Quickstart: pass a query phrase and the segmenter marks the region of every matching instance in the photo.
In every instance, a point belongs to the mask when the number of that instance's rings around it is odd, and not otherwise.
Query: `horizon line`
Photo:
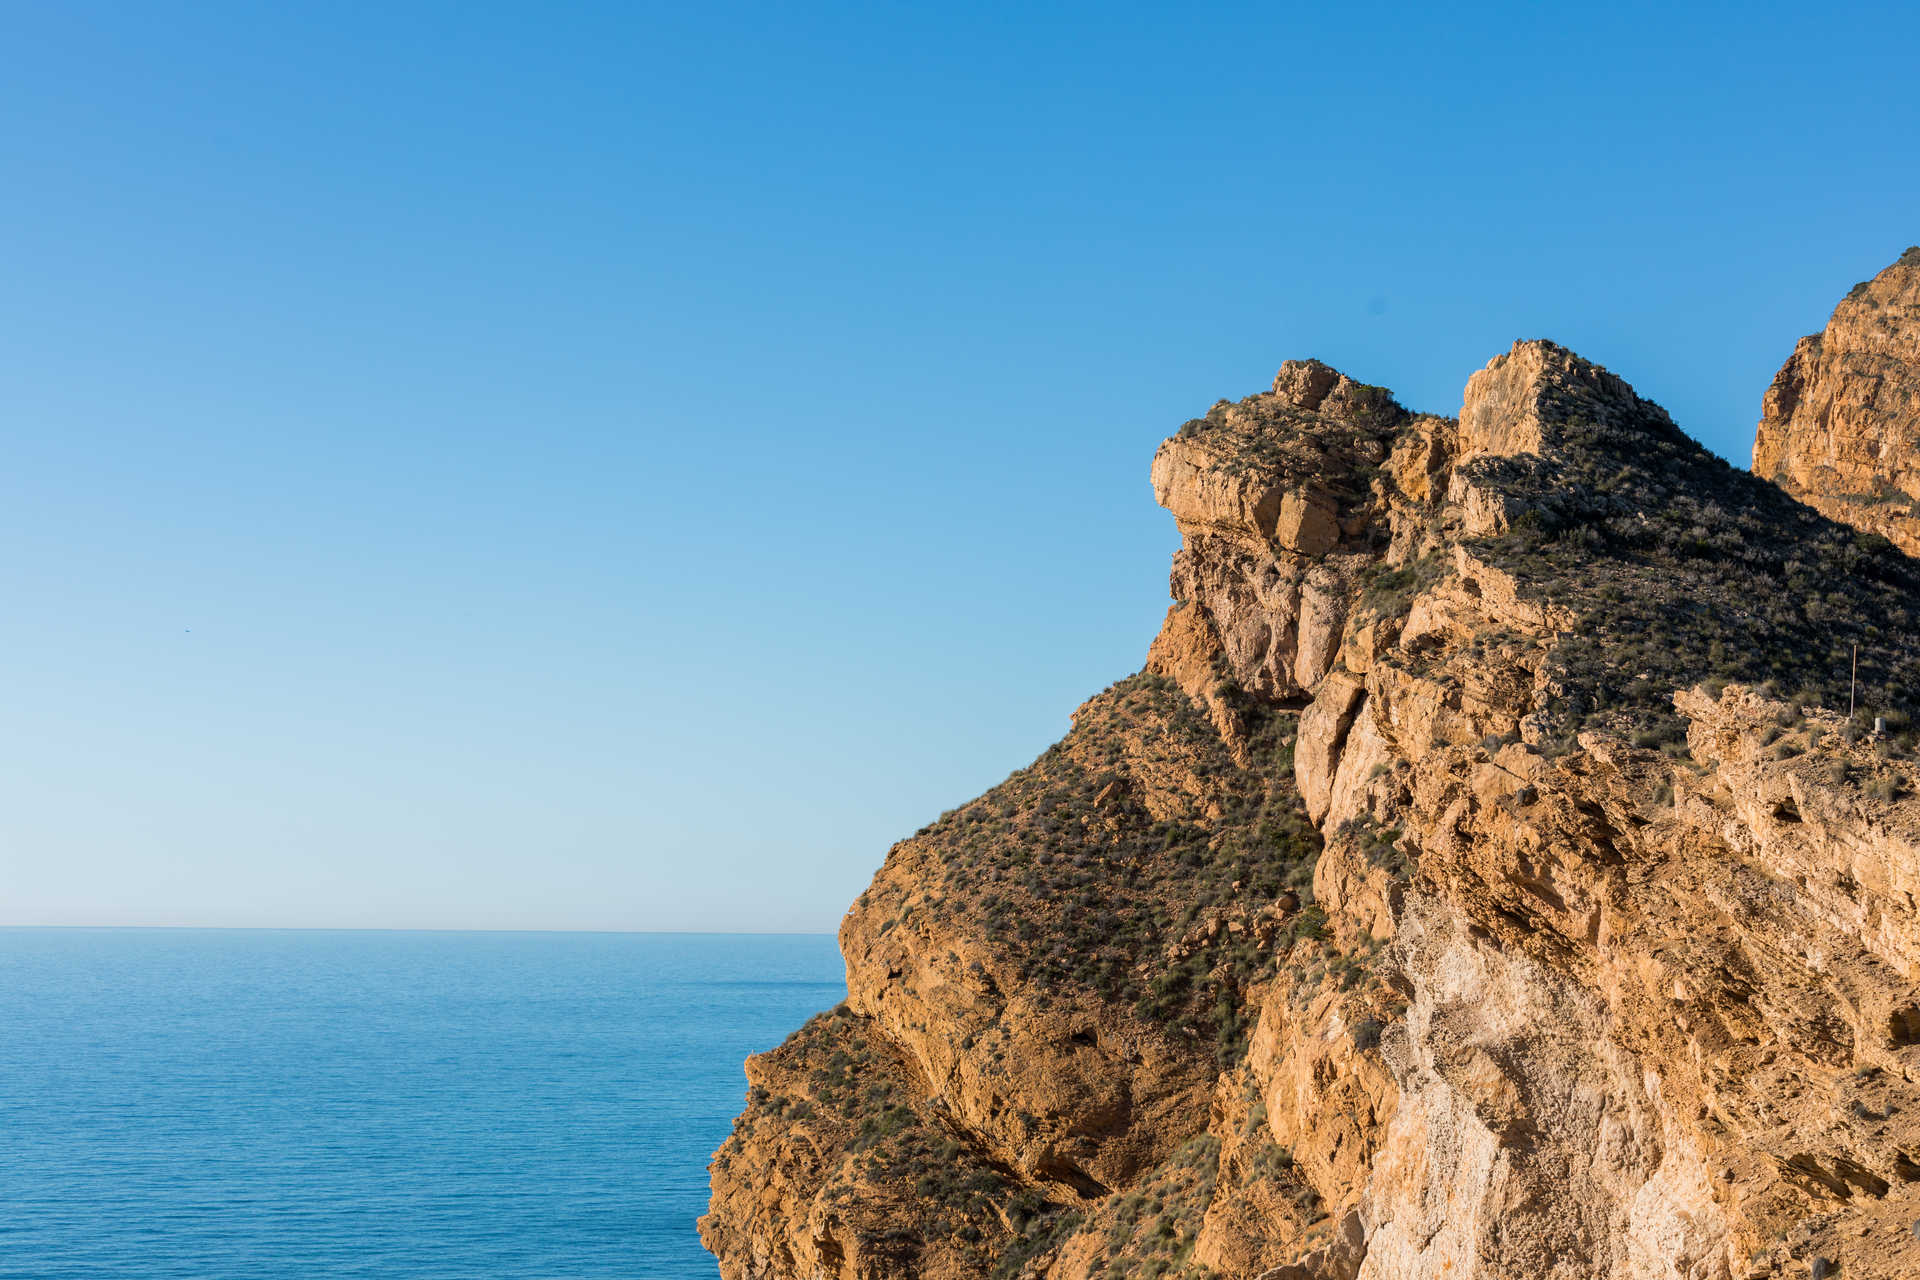
[[[0,922],[0,931],[164,931],[187,932],[330,932],[485,934],[579,934],[621,936],[739,937],[837,937],[837,932],[802,930],[756,930],[496,928],[416,926],[324,926],[261,925],[47,924],[14,924]]]

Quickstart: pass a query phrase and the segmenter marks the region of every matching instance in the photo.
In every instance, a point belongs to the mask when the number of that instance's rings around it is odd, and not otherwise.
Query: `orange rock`
[[[1836,308],[1824,332],[1801,339],[1765,395],[1753,453],[1753,470],[1831,517],[1886,537],[1909,554],[1920,554],[1920,247],[1915,247],[1869,281],[1858,284]]]

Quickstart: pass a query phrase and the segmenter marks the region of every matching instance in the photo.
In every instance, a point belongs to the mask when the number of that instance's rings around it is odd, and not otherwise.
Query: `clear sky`
[[[1920,6],[1370,5],[83,4],[0,4],[0,423],[0,923],[830,930],[893,840],[1005,776],[1059,735],[1076,703],[1138,666],[1163,610],[1173,530],[1145,482],[1154,444],[1217,398],[1262,390],[1281,359],[1316,355],[1425,409],[1454,412],[1465,377],[1518,337],[1551,337],[1618,371],[1719,452],[1744,462],[1764,387],[1799,335],[1819,328],[1842,293],[1920,239]]]

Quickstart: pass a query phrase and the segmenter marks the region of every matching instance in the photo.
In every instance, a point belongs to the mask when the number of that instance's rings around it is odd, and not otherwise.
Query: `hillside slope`
[[[1458,419],[1421,415],[1315,361],[1283,365],[1271,391],[1215,407],[1164,443],[1152,463],[1154,493],[1180,525],[1170,611],[1143,670],[1083,705],[1067,738],[1005,783],[898,844],[841,926],[850,1000],[749,1065],[749,1105],[713,1164],[713,1204],[700,1228],[728,1280],[808,1278],[1213,1276],[1295,1280],[1767,1276],[1920,1274],[1920,809],[1912,705],[1920,695],[1920,563],[1708,454],[1617,377],[1547,342],[1522,342],[1471,378]],[[1846,716],[1856,645],[1859,713]]]

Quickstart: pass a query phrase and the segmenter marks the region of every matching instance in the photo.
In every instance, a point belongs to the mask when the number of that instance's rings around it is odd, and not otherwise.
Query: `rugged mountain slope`
[[[1155,456],[1153,487],[1182,530],[1169,614],[1145,669],[1082,706],[1067,737],[1026,770],[896,846],[841,928],[851,999],[749,1066],[749,1107],[713,1164],[714,1204],[701,1229],[728,1278],[1205,1275],[1279,1280],[1805,1275],[1822,1259],[1848,1277],[1920,1274],[1920,920],[1920,803],[1909,705],[1920,691],[1920,564],[1709,456],[1616,377],[1547,342],[1518,344],[1470,380],[1459,419],[1424,416],[1313,361],[1284,365],[1272,389],[1189,422]],[[1853,646],[1861,651],[1860,715],[1845,719]]]
[[[1767,393],[1754,449],[1753,469],[1834,518],[1886,536],[1910,555],[1920,553],[1920,412],[1920,247],[1913,247],[1873,279],[1856,285],[1834,312],[1824,332],[1801,339]]]

